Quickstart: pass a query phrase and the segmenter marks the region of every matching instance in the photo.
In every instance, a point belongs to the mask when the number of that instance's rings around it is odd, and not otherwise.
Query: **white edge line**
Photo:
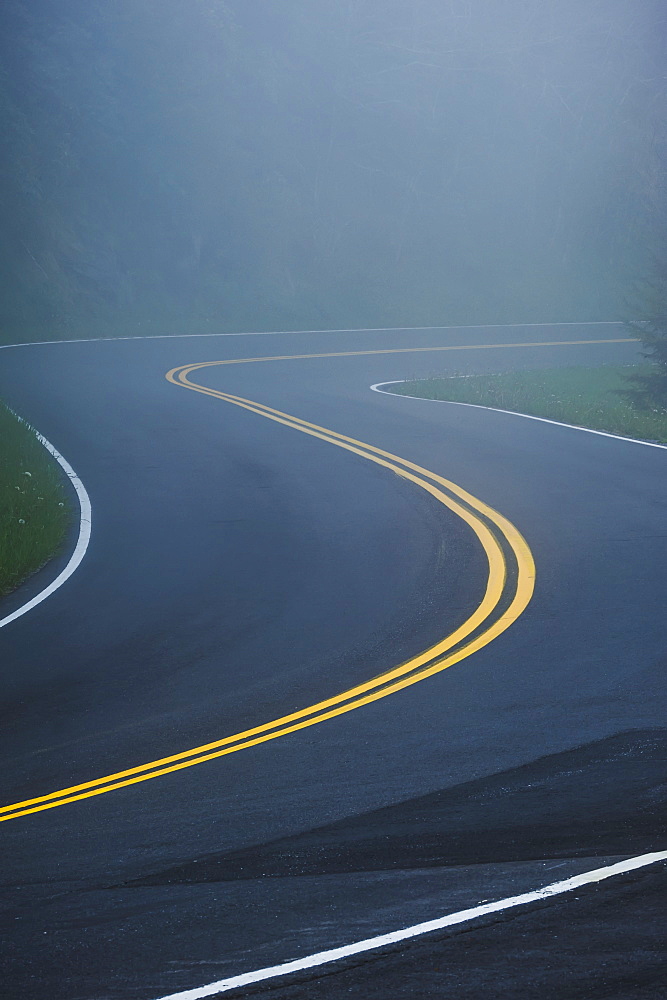
[[[400,398],[415,399],[423,401],[445,403],[449,405],[471,407],[520,417],[570,429],[581,431],[629,443],[637,444],[660,449],[667,450],[667,445],[628,437],[545,418],[514,411],[464,402],[435,399],[428,397],[418,397],[400,393],[385,392],[380,386],[404,383],[417,380],[410,380],[405,379],[377,383],[370,386],[370,390]]]
[[[68,477],[77,495],[80,511],[78,538],[73,552],[67,564],[58,576],[44,589],[33,598],[9,615],[0,620],[0,627],[4,627],[29,611],[48,597],[63,585],[79,566],[86,552],[90,540],[92,515],[90,499],[82,482],[71,466],[50,442],[40,434],[36,432],[37,439],[55,459]]]
[[[447,330],[482,329],[499,329],[545,327],[600,325],[627,325],[622,320],[607,320],[605,321],[563,321],[532,323],[479,324],[432,326],[409,326],[366,328],[343,328],[239,332],[221,333],[143,335],[120,337],[79,338],[74,339],[8,344],[0,344],[0,349],[21,347],[66,344],[125,341],[130,340],[200,338],[223,337],[272,336],[298,334],[311,334],[381,332],[404,332]]]
[[[667,851],[646,854],[575,876],[534,891],[469,908],[389,933],[318,953],[298,959],[215,982],[202,987],[171,994],[159,1000],[196,1000],[277,977],[295,973],[340,960],[459,924],[493,913],[545,899],[662,861],[667,860]]]

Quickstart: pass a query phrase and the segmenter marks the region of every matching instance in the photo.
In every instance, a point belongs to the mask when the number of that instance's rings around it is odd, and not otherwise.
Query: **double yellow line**
[[[485,646],[509,627],[525,609],[533,594],[535,569],[530,549],[514,525],[495,510],[452,482],[416,464],[373,446],[254,401],[213,389],[190,380],[189,375],[198,370],[215,366],[263,361],[350,356],[381,353],[401,353],[397,351],[339,352],[326,354],[244,359],[193,364],[172,369],[165,376],[170,382],[238,406],[258,415],[346,450],[391,471],[424,490],[467,523],[483,547],[488,563],[488,579],[482,600],[470,617],[451,634],[433,646],[402,664],[368,681],[348,689],[337,695],[266,723],[197,747],[53,792],[0,807],[0,822],[21,817],[110,792],[228,755],[320,723],[393,694],[440,672]],[[511,555],[513,565],[509,574],[506,553]],[[470,345],[482,347],[498,345]]]

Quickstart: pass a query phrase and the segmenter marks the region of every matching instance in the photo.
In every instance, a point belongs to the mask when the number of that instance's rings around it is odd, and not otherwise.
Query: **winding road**
[[[667,587],[666,451],[498,412],[370,392],[373,383],[431,375],[636,360],[638,347],[617,324],[278,333],[77,342],[11,347],[0,351],[0,395],[52,441],[76,471],[91,498],[91,542],[76,572],[42,602],[2,628],[2,995],[23,1000],[155,1000],[170,995],[199,998],[205,985],[544,886],[647,852],[664,851],[667,774],[665,591]],[[446,932],[366,959],[228,991],[228,996],[316,997],[665,997],[667,966],[657,896],[666,874],[660,863],[571,897]],[[2,604],[7,616],[45,589],[67,562],[68,551]]]

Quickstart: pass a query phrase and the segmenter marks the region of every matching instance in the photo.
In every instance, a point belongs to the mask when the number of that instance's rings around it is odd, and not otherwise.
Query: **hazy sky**
[[[663,143],[665,19],[661,4],[639,0],[447,0],[280,0],[60,0],[7,0],[4,8],[2,97],[10,136],[0,252],[7,279],[0,316],[6,329],[16,324],[46,325],[184,323],[236,327],[615,318],[628,286],[643,271],[649,235],[646,206],[657,194],[655,149]]]

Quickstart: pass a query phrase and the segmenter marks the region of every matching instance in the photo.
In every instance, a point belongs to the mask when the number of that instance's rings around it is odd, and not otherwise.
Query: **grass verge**
[[[71,513],[60,467],[39,441],[34,429],[0,403],[0,596],[8,594],[52,557],[63,543]]]
[[[400,383],[390,387],[391,392],[425,398],[470,403],[524,413],[647,441],[667,443],[667,411],[639,409],[620,394],[629,387],[626,376],[648,370],[644,366],[609,365],[597,368],[576,367],[529,370],[486,375],[437,377]]]

